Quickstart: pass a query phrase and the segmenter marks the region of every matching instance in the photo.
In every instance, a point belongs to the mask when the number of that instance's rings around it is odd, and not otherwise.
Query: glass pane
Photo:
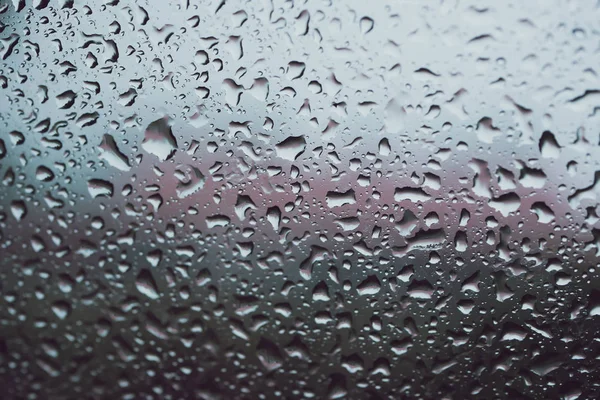
[[[599,263],[600,101],[599,9],[597,1],[254,1],[4,0],[0,1],[0,386],[6,399],[404,399],[591,399],[600,397],[598,375],[600,307]]]

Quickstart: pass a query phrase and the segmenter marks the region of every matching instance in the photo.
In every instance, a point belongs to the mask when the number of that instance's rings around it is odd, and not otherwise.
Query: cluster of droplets
[[[161,3],[107,0],[91,6],[67,0],[57,2],[16,0],[0,4],[0,253],[0,290],[6,305],[0,313],[0,384],[10,398],[86,397],[95,398],[424,398],[598,398],[596,327],[600,313],[600,293],[596,284],[600,257],[598,96],[597,7],[560,0],[550,7],[443,2],[439,8],[416,2],[309,4],[285,1],[229,2],[168,1]]]

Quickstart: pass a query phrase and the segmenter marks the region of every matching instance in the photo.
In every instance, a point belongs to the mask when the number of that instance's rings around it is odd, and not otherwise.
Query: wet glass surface
[[[599,397],[600,245],[599,193],[600,189],[600,10],[598,1],[214,1],[0,1],[0,385],[5,399],[467,399],[591,399]]]

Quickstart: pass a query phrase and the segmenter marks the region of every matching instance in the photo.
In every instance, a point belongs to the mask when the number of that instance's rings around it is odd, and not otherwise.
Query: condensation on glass
[[[493,399],[591,399],[599,397],[600,318],[599,243],[600,9],[597,1],[251,1],[1,0],[0,7],[0,384],[3,399],[262,399]]]

